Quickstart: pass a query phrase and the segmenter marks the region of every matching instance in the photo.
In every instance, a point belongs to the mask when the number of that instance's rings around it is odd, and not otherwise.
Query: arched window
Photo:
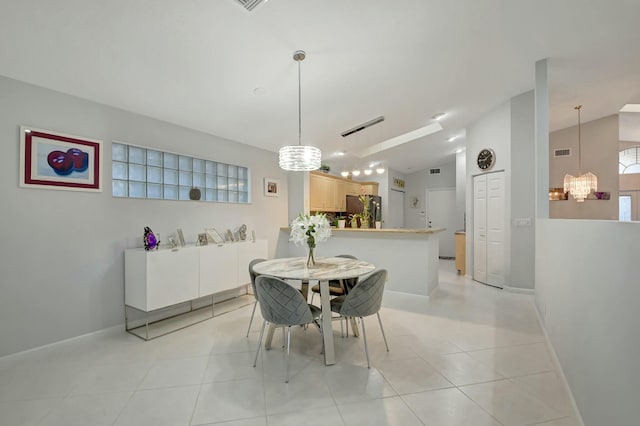
[[[627,174],[640,173],[640,146],[636,146],[625,149],[619,152],[619,174]]]

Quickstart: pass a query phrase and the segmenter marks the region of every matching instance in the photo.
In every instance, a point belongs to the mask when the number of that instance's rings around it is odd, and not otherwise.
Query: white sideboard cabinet
[[[142,248],[125,250],[125,316],[127,308],[132,308],[145,314],[157,310],[243,286],[250,283],[248,268],[250,261],[256,258],[268,258],[268,244],[266,240],[183,247],[176,251],[165,249],[154,251],[146,251]],[[145,319],[146,330],[144,336],[134,333],[138,337],[148,340],[148,323]],[[131,330],[125,317],[125,324],[127,331]]]

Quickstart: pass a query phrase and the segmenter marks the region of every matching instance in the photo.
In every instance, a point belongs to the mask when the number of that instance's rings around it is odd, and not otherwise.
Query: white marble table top
[[[270,275],[286,279],[315,280],[334,280],[354,278],[371,272],[376,268],[373,264],[363,261],[340,257],[316,258],[316,266],[308,269],[306,265],[307,257],[297,257],[295,258],[281,258],[264,261],[254,265],[254,271],[258,274]]]

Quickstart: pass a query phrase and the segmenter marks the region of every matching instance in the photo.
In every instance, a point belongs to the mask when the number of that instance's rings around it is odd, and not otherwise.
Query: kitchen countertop
[[[334,232],[352,232],[375,233],[393,233],[416,234],[434,234],[445,231],[447,228],[435,228],[413,229],[375,229],[353,228],[348,227],[344,228],[339,228],[331,227],[332,234]],[[281,227],[281,231],[288,231],[291,229],[288,227]]]
[[[466,235],[466,231],[464,230],[459,230],[454,232],[456,233],[454,234],[459,235]]]

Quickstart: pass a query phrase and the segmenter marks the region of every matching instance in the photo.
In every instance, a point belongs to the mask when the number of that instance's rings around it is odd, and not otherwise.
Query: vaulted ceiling
[[[583,122],[615,113],[624,103],[640,102],[640,0],[358,0],[271,0],[248,12],[235,0],[4,0],[0,8],[0,74],[5,76],[124,109],[272,151],[298,141],[298,93],[297,66],[291,57],[296,49],[306,50],[308,56],[302,64],[302,143],[316,145],[323,150],[323,161],[338,167],[358,167],[375,160],[406,173],[453,161],[455,149],[464,148],[465,127],[511,97],[534,88],[534,61],[549,57],[551,130],[575,124],[574,104],[583,104]],[[433,115],[442,111],[448,114],[439,122],[444,129],[401,145],[373,153],[370,146],[433,123]],[[386,121],[344,139],[340,133],[381,115]],[[345,157],[333,157],[336,151],[347,151]]]

